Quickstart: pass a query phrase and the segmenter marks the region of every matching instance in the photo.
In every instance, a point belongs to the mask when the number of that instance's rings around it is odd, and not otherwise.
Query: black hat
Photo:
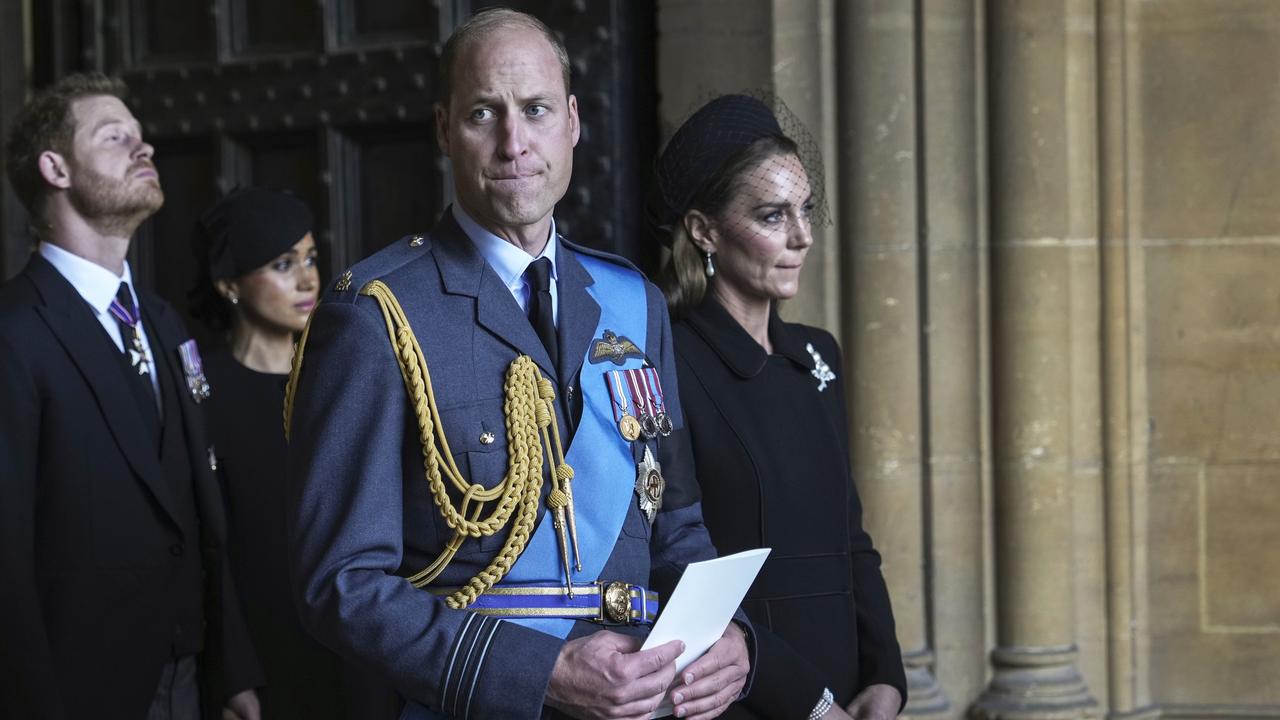
[[[658,161],[657,178],[661,206],[653,209],[659,226],[672,226],[688,210],[691,202],[731,157],[761,138],[785,136],[773,111],[759,99],[741,93],[718,96],[698,110],[685,121],[670,140]]]
[[[211,280],[234,278],[261,267],[291,248],[313,229],[313,216],[307,205],[291,193],[255,187],[247,187],[234,190],[209,208],[197,223],[197,230],[204,233],[208,242],[208,254]]]

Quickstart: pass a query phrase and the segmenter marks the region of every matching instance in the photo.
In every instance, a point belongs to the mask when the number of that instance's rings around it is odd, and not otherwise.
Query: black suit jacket
[[[204,616],[206,620],[201,687],[206,708],[218,708],[227,695],[258,684],[259,674],[224,562],[225,522],[217,487],[208,468],[201,417],[186,386],[176,348],[188,338],[179,315],[155,295],[137,291],[153,353],[168,353],[166,365],[179,392],[180,417],[165,417],[166,426],[180,422],[192,470],[198,528],[180,522],[152,440],[144,436],[142,416],[127,387],[114,344],[76,289],[42,257],[35,255],[21,274],[0,289],[0,537],[0,717],[144,717],[156,688],[163,663],[170,657],[176,617],[177,557],[199,550],[204,574]]]

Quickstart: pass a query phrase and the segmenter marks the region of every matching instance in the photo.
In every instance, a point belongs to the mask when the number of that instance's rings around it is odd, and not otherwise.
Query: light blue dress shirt
[[[551,277],[550,294],[552,299],[553,319],[558,327],[558,273],[557,262],[558,238],[553,217],[551,224],[549,239],[540,255],[535,258],[519,247],[495,235],[482,227],[455,202],[452,206],[453,215],[460,227],[476,246],[480,253],[510,291],[522,310],[527,313],[528,304],[531,291],[523,276],[529,265],[543,256],[551,261]]]

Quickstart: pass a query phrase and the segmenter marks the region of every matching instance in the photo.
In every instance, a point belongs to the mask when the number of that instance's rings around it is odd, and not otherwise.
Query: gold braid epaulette
[[[507,471],[501,483],[492,488],[466,481],[457,467],[445,438],[425,357],[398,300],[388,286],[377,279],[364,286],[359,292],[378,301],[417,423],[426,477],[434,501],[454,535],[435,561],[408,580],[418,588],[429,584],[445,569],[466,538],[489,537],[511,523],[510,534],[495,559],[445,600],[451,608],[463,609],[504,577],[523,551],[534,529],[543,482],[544,446],[557,463],[549,504],[563,506],[566,499],[570,504],[572,470],[565,462],[552,405],[555,390],[528,356],[517,357],[508,368],[504,383],[504,410],[508,450]],[[298,342],[286,388],[284,420],[286,439],[290,433],[294,399],[310,326],[310,319]],[[442,476],[461,494],[461,503],[455,507]],[[485,503],[496,503],[489,515],[480,519]]]

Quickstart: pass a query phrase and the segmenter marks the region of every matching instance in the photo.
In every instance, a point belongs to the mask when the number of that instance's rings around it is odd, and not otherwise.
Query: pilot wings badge
[[[634,342],[624,336],[620,336],[611,331],[606,329],[602,337],[593,341],[588,358],[590,363],[596,364],[608,361],[620,366],[629,358],[644,358],[644,353]]]

